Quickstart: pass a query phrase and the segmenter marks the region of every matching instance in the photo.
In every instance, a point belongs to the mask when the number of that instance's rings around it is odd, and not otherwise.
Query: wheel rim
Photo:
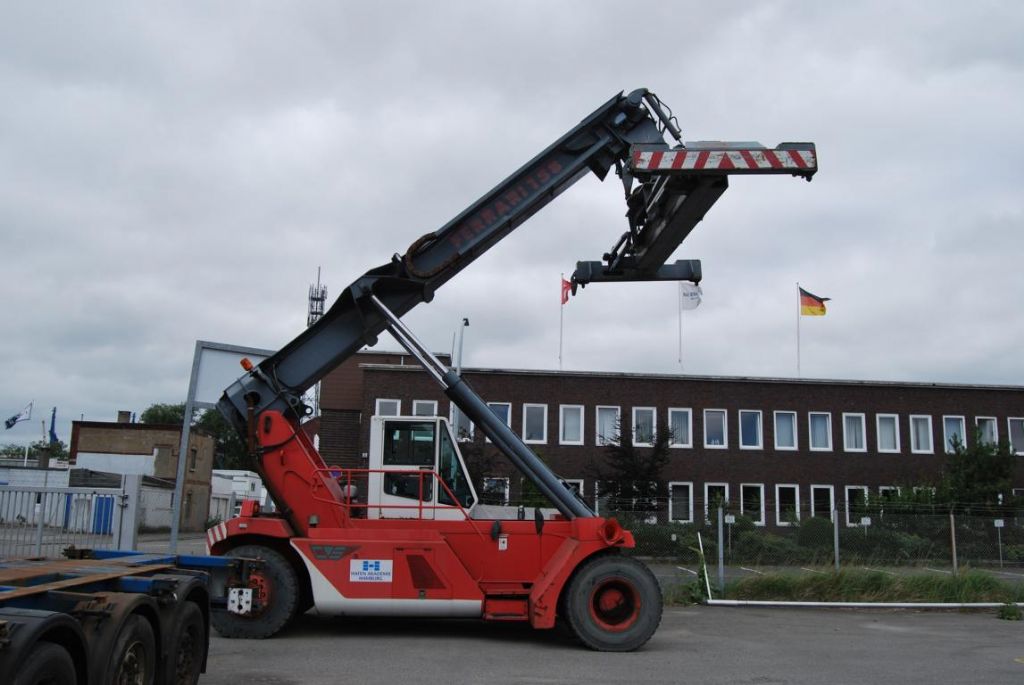
[[[146,658],[145,646],[139,641],[134,641],[126,650],[117,670],[115,681],[116,685],[144,685]]]
[[[636,623],[640,613],[641,601],[637,588],[628,580],[616,577],[603,580],[596,584],[591,593],[589,604],[590,616],[597,625],[604,630],[611,632],[621,632],[627,630]]]

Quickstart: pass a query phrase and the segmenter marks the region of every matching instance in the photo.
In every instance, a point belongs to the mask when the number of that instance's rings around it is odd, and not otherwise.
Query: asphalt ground
[[[1024,684],[1024,622],[998,620],[992,611],[972,613],[944,612],[687,607],[666,609],[660,629],[641,651],[625,654],[594,653],[578,645],[569,635],[559,631],[535,631],[525,625],[458,620],[326,619],[308,614],[273,639],[259,641],[229,640],[213,635],[207,672],[200,681],[204,685],[279,685],[357,683],[366,685],[404,683],[530,683],[628,683],[777,684],[951,683]]]

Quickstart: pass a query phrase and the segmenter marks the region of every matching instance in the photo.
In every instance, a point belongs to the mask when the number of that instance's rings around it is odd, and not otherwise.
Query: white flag
[[[699,285],[689,282],[680,282],[680,310],[692,310],[698,307],[701,303],[702,291]]]
[[[30,420],[32,408],[34,402],[30,402],[22,411],[12,416],[4,421],[5,429],[9,429],[18,423],[23,421]]]

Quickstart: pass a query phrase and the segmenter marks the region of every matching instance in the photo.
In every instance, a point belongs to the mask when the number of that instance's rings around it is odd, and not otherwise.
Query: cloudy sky
[[[827,316],[800,321],[804,377],[1023,384],[1024,133],[1024,5],[1014,2],[588,2],[178,3],[157,7],[132,3],[4,3],[0,16],[0,412],[7,417],[34,399],[37,420],[58,406],[58,435],[67,442],[71,419],[114,420],[116,411],[183,400],[197,338],[276,350],[305,326],[307,289],[320,266],[331,300],[352,280],[444,223],[616,92],[647,86],[674,110],[687,140],[815,141],[821,170],[812,183],[783,176],[739,178],[672,258],[702,259],[704,303],[683,320],[683,372],[697,374],[796,376],[796,283],[831,300]],[[608,250],[625,228],[620,185],[586,178],[461,274],[406,320],[431,348],[447,352],[460,319],[467,316],[466,366],[558,368],[560,274]],[[675,285],[645,284],[590,286],[564,308],[565,369],[680,373]],[[41,426],[36,419],[0,433],[2,443],[34,440]]]

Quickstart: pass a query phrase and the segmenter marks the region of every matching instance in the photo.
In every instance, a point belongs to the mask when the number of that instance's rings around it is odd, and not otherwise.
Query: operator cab
[[[367,518],[413,518],[462,520],[478,499],[448,422],[444,417],[390,417],[373,416],[371,420]]]

